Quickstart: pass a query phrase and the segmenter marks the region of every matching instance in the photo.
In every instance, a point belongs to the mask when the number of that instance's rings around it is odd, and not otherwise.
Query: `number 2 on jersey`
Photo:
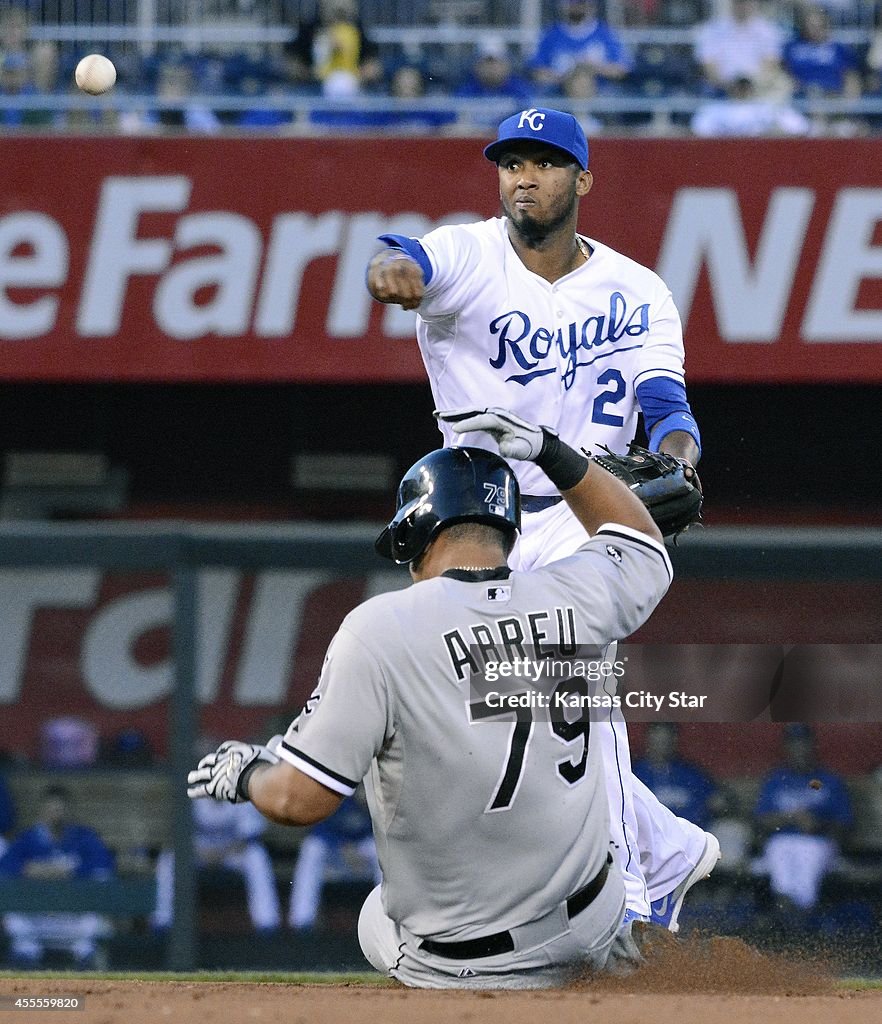
[[[620,371],[614,368],[609,368],[599,375],[596,382],[600,385],[612,384],[613,386],[597,395],[592,406],[592,422],[612,426],[623,426],[624,418],[620,415],[607,412],[605,407],[616,405],[626,396],[626,384]]]

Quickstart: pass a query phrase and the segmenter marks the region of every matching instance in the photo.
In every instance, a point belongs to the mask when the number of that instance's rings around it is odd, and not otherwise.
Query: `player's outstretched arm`
[[[250,800],[263,815],[273,821],[287,825],[311,825],[326,818],[336,810],[343,797],[279,758],[275,751],[281,736],[274,738],[265,746],[237,741],[226,741],[215,751],[205,756],[188,776],[188,796],[192,799],[211,798],[221,802],[242,803]]]
[[[456,433],[479,431],[488,433],[496,440],[503,457],[536,462],[557,488],[585,529],[592,535],[605,523],[616,523],[644,533],[656,541],[662,542],[662,536],[646,508],[624,483],[565,443],[549,428],[528,423],[506,410],[495,408],[481,410],[472,408],[435,412],[436,417],[452,426]]]
[[[401,250],[393,248],[387,248],[376,255],[369,264],[367,275],[367,287],[372,296],[380,302],[400,305],[405,309],[415,309],[421,304],[425,288],[423,271],[417,262]]]
[[[248,798],[264,816],[279,824],[304,826],[314,824],[325,819],[336,811],[343,799],[342,795],[329,789],[284,760],[275,765],[256,768],[246,782]]]

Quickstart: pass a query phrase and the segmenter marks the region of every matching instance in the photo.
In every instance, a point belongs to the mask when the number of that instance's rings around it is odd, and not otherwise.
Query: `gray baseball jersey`
[[[537,647],[569,642],[603,646],[636,630],[648,617],[671,583],[671,567],[665,548],[637,531],[608,523],[574,555],[529,573],[453,573],[373,598],[349,613],[330,645],[318,687],[286,734],[279,753],[285,760],[334,791],[348,796],[364,777],[383,876],[383,906],[387,915],[417,936],[451,940],[475,938],[540,918],[593,878],[606,859],[609,840],[608,809],[597,745],[590,741],[590,724],[556,731],[547,716],[517,727],[514,711],[502,712],[497,720],[470,720],[469,652],[483,645]]]

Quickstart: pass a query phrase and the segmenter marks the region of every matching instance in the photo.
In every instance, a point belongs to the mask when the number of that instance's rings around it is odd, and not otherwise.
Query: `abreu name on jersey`
[[[555,656],[566,657],[575,654],[579,648],[576,639],[576,617],[574,608],[566,606],[532,612],[482,621],[443,633],[443,639],[449,659],[458,680],[462,681],[472,673],[481,673],[488,663],[498,663],[530,657],[534,661]]]

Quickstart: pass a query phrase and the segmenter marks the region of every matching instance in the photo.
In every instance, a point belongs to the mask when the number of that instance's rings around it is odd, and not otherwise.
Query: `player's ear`
[[[579,171],[576,183],[576,195],[582,197],[588,194],[593,184],[593,173],[589,170]]]

